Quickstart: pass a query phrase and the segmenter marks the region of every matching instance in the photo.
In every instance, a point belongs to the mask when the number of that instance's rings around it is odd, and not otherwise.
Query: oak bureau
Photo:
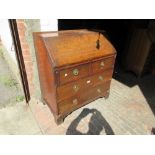
[[[40,83],[43,101],[48,105],[52,112],[54,116],[56,123],[58,124],[62,123],[64,118],[70,113],[76,109],[89,103],[98,98],[103,97],[107,98],[109,95],[110,87],[116,55],[116,51],[112,44],[107,40],[105,36],[97,32],[81,29],[83,30],[69,30],[53,32],[34,32],[33,35],[36,54],[39,76]]]

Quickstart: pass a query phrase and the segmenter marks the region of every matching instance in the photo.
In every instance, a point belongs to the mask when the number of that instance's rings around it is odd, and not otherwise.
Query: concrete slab
[[[12,106],[8,106],[5,108],[0,109],[0,134],[7,135],[27,135],[42,134],[42,133],[36,121],[33,116],[31,111],[28,105],[25,104],[27,103],[21,102]]]
[[[5,59],[4,58],[3,53],[5,52],[1,45],[0,47],[0,109],[7,106],[7,105],[15,103],[20,100],[21,102],[24,98],[24,96],[22,88],[21,88],[19,83],[16,78],[11,71]]]

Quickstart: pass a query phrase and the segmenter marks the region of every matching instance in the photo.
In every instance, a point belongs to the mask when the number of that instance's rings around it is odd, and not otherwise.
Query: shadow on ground
[[[68,128],[66,134],[69,135],[99,135],[104,129],[105,133],[105,134],[110,135],[114,135],[114,133],[108,122],[106,120],[101,114],[98,110],[94,109],[91,109],[85,108],[76,119],[73,120],[73,121]],[[87,133],[83,133],[77,130],[77,127],[82,120],[83,119],[89,114],[92,114],[91,118],[90,118],[88,126],[89,128]]]

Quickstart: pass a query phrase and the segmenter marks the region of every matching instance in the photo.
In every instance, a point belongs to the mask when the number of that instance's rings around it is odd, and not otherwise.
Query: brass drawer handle
[[[79,74],[79,70],[78,69],[74,69],[73,71],[73,75],[77,76]]]
[[[97,90],[98,93],[101,93],[101,89],[99,87]]]
[[[73,99],[73,104],[75,104],[75,106],[78,102],[78,100],[77,99]]]
[[[104,65],[105,65],[103,61],[100,63],[101,68],[102,67],[104,67]]]
[[[103,81],[103,76],[99,76],[99,80]]]
[[[79,89],[79,86],[78,85],[74,85],[73,88],[73,89],[76,93]]]

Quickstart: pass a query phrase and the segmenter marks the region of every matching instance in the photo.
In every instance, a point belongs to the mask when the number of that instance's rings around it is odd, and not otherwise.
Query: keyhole
[[[96,48],[99,49],[100,49],[100,32],[99,32],[97,41],[96,42]]]
[[[96,48],[99,49],[100,47],[100,43],[99,38],[96,42]]]

